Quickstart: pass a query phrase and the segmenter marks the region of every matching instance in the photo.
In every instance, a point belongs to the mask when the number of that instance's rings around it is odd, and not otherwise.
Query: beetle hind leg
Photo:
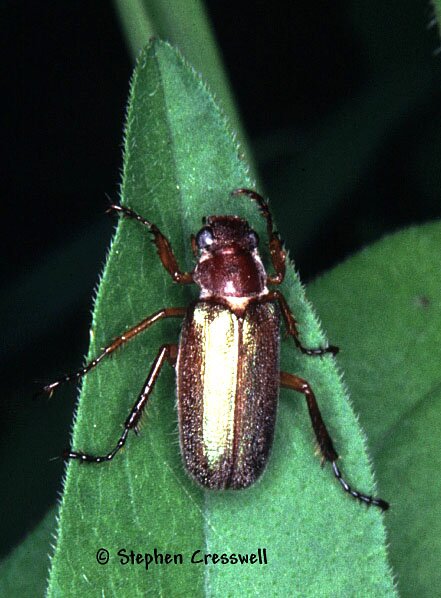
[[[173,367],[176,362],[178,348],[176,344],[166,344],[161,347],[153,363],[142,390],[138,398],[124,424],[124,429],[115,447],[108,454],[101,456],[95,456],[83,452],[67,450],[63,453],[63,459],[76,459],[81,462],[100,463],[111,461],[119,450],[123,447],[127,439],[129,431],[133,429],[136,435],[138,432],[138,425],[144,409],[165,361],[168,361]]]
[[[341,485],[342,489],[356,499],[368,506],[373,505],[384,511],[389,508],[389,504],[380,498],[364,494],[353,488],[348,484],[342,476],[339,468],[337,464],[338,455],[334,448],[332,441],[321,415],[315,396],[308,382],[297,376],[284,372],[280,372],[280,383],[282,387],[294,390],[303,394],[307,402],[309,413],[314,431],[323,460],[328,461],[332,464],[333,473]]]

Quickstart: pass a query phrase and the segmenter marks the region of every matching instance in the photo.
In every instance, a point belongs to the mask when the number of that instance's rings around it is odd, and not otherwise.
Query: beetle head
[[[257,250],[259,240],[256,232],[249,225],[247,221],[236,216],[210,216],[204,222],[204,226],[196,235],[195,243],[200,252],[200,256],[193,275],[193,279],[202,289],[201,296],[250,297],[260,295],[266,288],[266,273]]]
[[[196,237],[196,243],[199,250],[203,252],[205,251],[212,252],[224,249],[242,249],[246,251],[252,251],[257,248],[259,241],[258,235],[249,225],[247,221],[236,216],[211,216],[202,221],[205,225],[198,233]]]

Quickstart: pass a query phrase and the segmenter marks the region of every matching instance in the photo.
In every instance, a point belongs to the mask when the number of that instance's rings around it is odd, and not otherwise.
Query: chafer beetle
[[[338,353],[336,347],[308,349],[299,340],[296,321],[283,295],[278,291],[270,291],[267,285],[278,285],[284,280],[286,256],[279,236],[273,229],[272,218],[265,200],[253,190],[238,188],[232,194],[236,196],[247,196],[256,202],[266,222],[271,259],[276,274],[267,275],[258,251],[258,237],[245,220],[236,216],[211,216],[203,220],[204,226],[191,241],[197,264],[192,272],[181,271],[168,240],[154,224],[122,205],[112,205],[109,209],[145,225],[152,234],[161,262],[176,284],[196,283],[201,290],[199,299],[186,308],[176,307],[164,308],[145,319],[114,340],[102,353],[83,368],[43,387],[43,392],[49,395],[62,383],[80,378],[125,343],[161,319],[184,317],[179,344],[164,344],[159,351],[140,394],[124,425],[124,430],[113,450],[101,457],[70,450],[63,457],[84,462],[101,463],[112,459],[125,443],[130,430],[138,431],[138,423],[163,365],[167,361],[176,368],[178,414],[181,451],[186,469],[199,484],[210,489],[245,488],[253,484],[265,468],[273,440],[278,396],[280,386],[302,393],[306,399],[312,424],[323,460],[331,462],[334,474],[345,491],[359,501],[386,510],[389,505],[382,499],[366,495],[351,487],[343,478],[337,464],[338,456],[322,418],[315,396],[308,382],[295,375],[279,371],[280,321],[282,315],[287,331],[301,352],[313,356]]]

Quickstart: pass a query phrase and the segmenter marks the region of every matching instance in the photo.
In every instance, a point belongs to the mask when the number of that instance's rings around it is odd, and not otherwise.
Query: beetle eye
[[[196,237],[196,242],[199,249],[203,249],[209,246],[213,243],[214,240],[213,235],[211,228],[207,227],[203,227],[198,233]]]
[[[247,233],[247,237],[251,247],[253,249],[257,247],[259,243],[259,238],[258,234],[253,230],[251,230]]]

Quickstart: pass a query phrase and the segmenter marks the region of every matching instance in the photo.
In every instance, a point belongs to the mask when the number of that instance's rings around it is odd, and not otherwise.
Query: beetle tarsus
[[[380,498],[367,495],[363,494],[350,486],[343,478],[339,469],[335,461],[332,461],[332,466],[335,477],[337,478],[344,491],[351,495],[352,497],[369,506],[373,505],[379,508],[383,511],[389,510],[389,503]]]
[[[328,353],[335,355],[339,352],[339,347],[332,345],[328,345],[328,347],[322,348],[307,348],[302,345],[298,339],[294,336],[294,340],[299,350],[304,354],[311,356],[322,356]]]
[[[136,220],[149,228],[149,229],[156,228],[152,223],[138,214],[132,209],[127,207],[120,204],[111,204],[106,211],[106,213],[118,212],[125,216]]]
[[[101,463],[111,461],[116,454],[124,445],[128,436],[129,428],[126,427],[113,450],[107,454],[103,456],[96,456],[84,453],[84,452],[71,451],[70,449],[63,452],[63,459],[68,460],[75,459],[80,461],[80,463]]]
[[[65,376],[59,380],[52,383],[47,384],[38,390],[33,394],[33,400],[38,400],[44,397],[51,398],[57,387],[63,383]]]
[[[338,354],[340,350],[339,347],[332,345],[328,345],[327,349],[326,350],[333,355],[334,355]]]

